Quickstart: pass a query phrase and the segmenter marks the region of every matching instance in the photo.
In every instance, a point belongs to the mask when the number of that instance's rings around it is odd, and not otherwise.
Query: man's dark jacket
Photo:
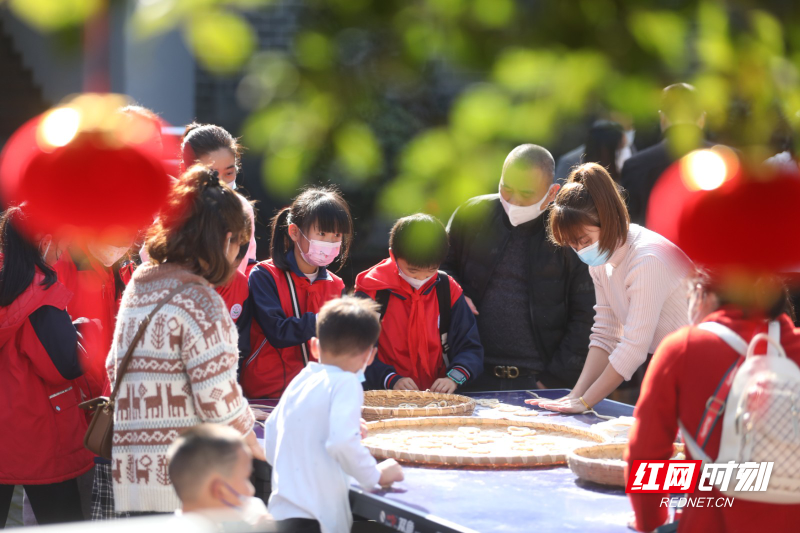
[[[593,282],[586,266],[571,249],[558,247],[548,241],[545,225],[550,215],[548,211],[533,222],[538,225],[530,244],[530,266],[528,291],[536,352],[545,358],[546,372],[538,377],[548,387],[574,386],[583,367],[588,350],[590,332],[594,319],[595,294]],[[450,251],[442,268],[460,283],[465,293],[479,308],[486,289],[510,237],[511,225],[499,199],[499,193],[471,198],[455,211],[448,224]]]
[[[631,222],[645,226],[650,195],[658,179],[669,166],[681,156],[669,143],[669,139],[665,137],[662,141],[646,149],[640,151],[625,162],[621,172],[620,183],[627,192],[629,213]],[[693,126],[672,126],[676,130],[698,130]],[[704,140],[701,147],[710,147],[714,144]],[[692,132],[692,137],[699,136],[702,140],[702,133]]]

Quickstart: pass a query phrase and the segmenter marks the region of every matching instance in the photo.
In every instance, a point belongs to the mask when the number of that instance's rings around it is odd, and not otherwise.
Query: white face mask
[[[501,203],[508,217],[511,224],[515,227],[538,218],[543,212],[542,206],[549,195],[552,185],[547,191],[540,201],[535,204],[528,206],[519,206],[511,204],[504,199],[501,192],[500,197]],[[502,181],[500,186],[502,189]]]
[[[407,282],[416,290],[418,290],[434,277],[432,275],[421,280],[416,279],[411,277],[406,274],[398,266],[398,272],[401,278]]]
[[[89,244],[87,247],[90,253],[102,264],[106,267],[110,267],[126,254],[128,251],[129,247],[117,247],[106,245],[101,245]]]

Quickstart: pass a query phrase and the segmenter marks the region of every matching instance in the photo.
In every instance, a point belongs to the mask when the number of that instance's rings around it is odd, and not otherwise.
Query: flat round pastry
[[[470,417],[429,417],[425,418],[392,419],[368,423],[369,436],[362,441],[375,457],[381,459],[392,458],[404,463],[472,467],[491,466],[528,467],[551,464],[563,464],[566,460],[566,454],[573,449],[604,442],[606,438],[590,429],[546,422]]]
[[[493,408],[499,411],[504,412],[512,412],[517,411],[521,408],[520,407],[515,405],[505,404],[500,403],[495,405],[494,404]]]
[[[523,416],[528,417],[537,416],[539,415],[538,411],[532,409],[526,408],[523,407],[518,410],[514,412],[514,415],[519,416]]]
[[[478,405],[490,407],[496,405],[500,403],[500,399],[478,399],[476,401]]]

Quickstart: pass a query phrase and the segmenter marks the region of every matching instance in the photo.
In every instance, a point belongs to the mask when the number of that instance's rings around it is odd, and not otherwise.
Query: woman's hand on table
[[[537,405],[540,407],[552,411],[568,414],[582,413],[588,410],[580,399],[568,396],[557,400],[542,401]]]
[[[436,379],[432,385],[430,390],[433,392],[451,394],[456,391],[457,385],[453,380],[448,377]]]
[[[542,403],[548,403],[561,402],[568,399],[572,397],[570,394],[557,399],[543,398],[542,397],[533,399],[528,399],[524,401],[526,404],[534,406],[541,406]]]

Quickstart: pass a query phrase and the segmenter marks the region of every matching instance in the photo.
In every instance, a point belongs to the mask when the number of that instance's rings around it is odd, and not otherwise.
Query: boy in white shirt
[[[349,532],[352,526],[352,515],[349,504],[350,475],[367,490],[378,484],[385,486],[403,479],[402,468],[392,459],[378,464],[361,442],[361,408],[363,404],[362,371],[374,360],[380,329],[378,306],[370,300],[346,297],[324,304],[317,318],[317,337],[310,340],[310,350],[320,363],[310,362],[291,383],[266,423],[265,436],[266,459],[272,466],[272,492],[269,502],[269,511],[279,524],[279,531],[330,533]]]

